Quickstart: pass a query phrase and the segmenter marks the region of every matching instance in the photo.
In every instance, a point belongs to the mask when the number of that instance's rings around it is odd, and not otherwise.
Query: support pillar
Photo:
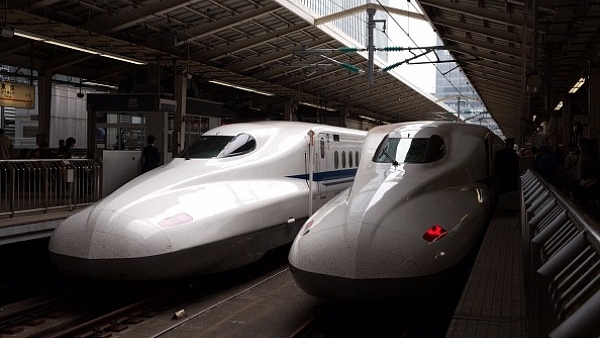
[[[589,138],[595,140],[596,142],[600,141],[600,67],[592,66],[590,68],[588,82],[589,80],[588,91],[588,116],[589,126]]]
[[[172,149],[171,151],[174,159],[181,151],[181,147],[185,142],[185,115],[186,109],[187,87],[187,78],[181,74],[175,74],[175,89],[176,109],[174,119],[174,128],[172,136]]]
[[[347,127],[346,119],[347,113],[347,106],[343,106],[339,111],[339,125],[342,127]]]
[[[563,115],[562,122],[563,126],[562,141],[563,145],[567,146],[569,144],[576,141],[571,139],[572,129],[572,125],[571,127],[572,120],[571,105],[569,101],[565,96],[562,99],[563,104],[562,109],[562,117]]]
[[[50,147],[54,145],[49,144],[51,113],[52,80],[52,74],[39,74],[38,81],[38,128],[38,132],[36,136],[36,140],[39,146],[44,142],[48,143]]]
[[[298,101],[293,98],[289,98],[285,101],[284,106],[284,113],[283,111],[285,121],[294,121],[294,116],[298,108]]]

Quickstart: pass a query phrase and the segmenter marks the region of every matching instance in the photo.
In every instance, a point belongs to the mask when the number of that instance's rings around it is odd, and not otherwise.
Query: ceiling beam
[[[214,22],[200,25],[185,31],[177,34],[177,40],[174,46],[181,46],[188,42],[216,33],[216,32],[231,28],[243,22],[255,19],[262,16],[267,15],[282,8],[276,3],[270,3],[262,7],[257,8],[254,10],[245,12],[225,18],[222,18]]]
[[[169,1],[160,1],[152,2],[127,10],[120,11],[118,15],[114,15],[114,13],[106,14],[95,17],[93,21],[88,21],[82,28],[87,30],[104,34],[109,34],[123,30],[147,21],[149,19],[195,3],[201,0],[171,0]]]
[[[217,47],[207,51],[199,51],[192,54],[191,57],[197,60],[206,61],[211,60],[213,61],[229,53],[238,53],[257,45],[267,43],[267,42],[311,26],[307,23],[307,24],[290,26],[284,29],[276,30],[247,39],[243,39],[233,43],[227,44],[226,48],[221,48]]]
[[[443,0],[419,0],[419,4],[422,6],[428,6],[443,10],[452,12],[463,15],[467,15],[478,19],[493,22],[504,25],[512,26],[516,28],[521,28],[523,25],[523,15],[512,15],[509,13],[492,10],[468,3]],[[532,21],[531,16],[528,16],[528,27],[532,27]]]
[[[465,33],[474,33],[485,37],[489,37],[495,40],[500,40],[509,43],[513,43],[517,45],[521,45],[523,40],[524,40],[521,33],[513,32],[509,32],[505,30],[501,30],[480,26],[470,24],[443,18],[437,18],[432,22],[437,26],[442,26],[461,31]],[[530,46],[531,40],[531,34],[528,34],[526,40]],[[446,38],[449,34],[444,34],[441,38]]]

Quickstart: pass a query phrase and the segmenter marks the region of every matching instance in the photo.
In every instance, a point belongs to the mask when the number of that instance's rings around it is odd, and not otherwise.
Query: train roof
[[[366,137],[363,148],[363,159],[371,159],[382,140],[387,136],[398,138],[411,138],[418,137],[427,138],[434,134],[445,138],[451,134],[455,136],[459,133],[464,136],[469,135],[480,137],[484,137],[488,135],[499,140],[498,136],[488,129],[487,127],[460,122],[444,121],[414,121],[410,122],[405,122],[387,125],[378,126],[370,130]]]
[[[211,129],[204,134],[209,135],[229,135],[233,136],[242,133],[248,133],[252,131],[270,129],[274,128],[289,133],[303,133],[305,134],[312,130],[316,132],[321,131],[328,131],[359,136],[365,136],[368,132],[360,130],[341,127],[322,124],[292,121],[260,121],[256,122],[249,122],[235,123],[221,126]]]
[[[464,122],[441,121],[415,121],[411,122],[405,122],[376,127],[369,131],[369,135],[375,134],[386,135],[390,134],[395,137],[414,137],[417,133],[422,137],[426,137],[432,134],[441,133],[443,129],[446,131],[442,133],[452,132],[456,132],[474,134],[485,134],[492,133],[487,127],[478,125],[463,123]]]

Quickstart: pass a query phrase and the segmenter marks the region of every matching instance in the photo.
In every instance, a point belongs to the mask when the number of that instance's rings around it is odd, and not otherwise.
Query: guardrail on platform
[[[525,288],[527,295],[527,303],[530,337],[548,337],[563,338],[600,337],[600,227],[597,221],[590,218],[556,189],[545,181],[536,172],[528,171],[521,176],[522,188],[521,209],[522,237],[524,246]]]
[[[73,209],[77,206],[93,203],[101,198],[101,186],[102,168],[99,163],[91,159],[57,159],[55,160],[6,160],[0,161],[0,216],[13,215],[20,213],[47,211],[53,209]]]

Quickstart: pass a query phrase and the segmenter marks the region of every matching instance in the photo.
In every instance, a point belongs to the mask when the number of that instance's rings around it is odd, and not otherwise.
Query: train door
[[[329,133],[317,133],[316,159],[315,174],[313,180],[315,181],[317,188],[316,195],[315,199],[319,200],[325,200],[327,197],[327,186],[326,186],[328,171],[329,136]],[[320,206],[322,203],[318,202],[316,203]]]

